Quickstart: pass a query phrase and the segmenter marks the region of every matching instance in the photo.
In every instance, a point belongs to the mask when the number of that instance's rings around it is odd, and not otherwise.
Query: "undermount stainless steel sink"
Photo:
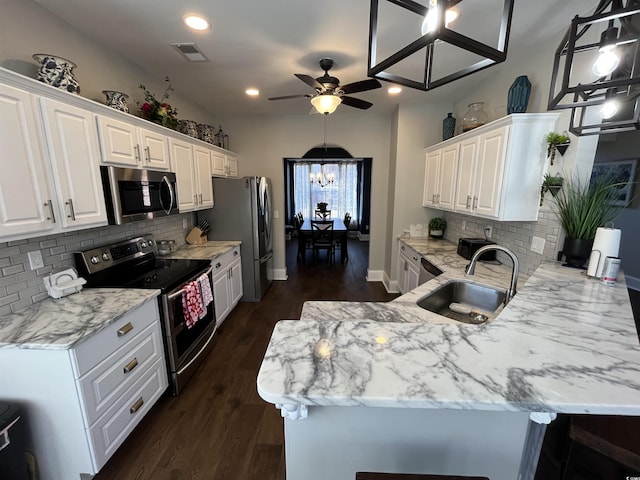
[[[504,303],[506,296],[506,291],[491,287],[465,281],[451,281],[417,301],[417,305],[427,310],[457,321],[476,324],[488,321],[491,317]]]

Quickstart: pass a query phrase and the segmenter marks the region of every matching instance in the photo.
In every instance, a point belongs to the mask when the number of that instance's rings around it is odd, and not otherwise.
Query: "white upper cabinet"
[[[230,177],[237,178],[238,174],[238,159],[236,155],[230,152],[220,149],[217,147],[211,151],[212,175],[218,177]]]
[[[199,146],[193,146],[189,143],[176,139],[170,138],[170,153],[172,161],[172,168],[176,175],[179,212],[185,212],[213,207],[213,193],[210,150]]]
[[[124,121],[102,115],[98,115],[98,128],[100,133],[102,157],[103,162],[117,165],[158,170],[170,170],[170,163],[167,136],[147,129],[141,128]]]
[[[539,193],[546,160],[546,133],[554,130],[559,113],[541,113],[537,114],[513,114],[426,149],[426,172],[423,206],[448,210],[504,221],[537,221],[539,205]],[[436,154],[440,159],[438,172],[434,175],[430,166]],[[456,181],[449,182],[451,170]],[[436,202],[427,202],[435,193]],[[443,161],[447,151],[450,162]],[[448,195],[450,191],[454,192],[453,199]],[[442,173],[442,168],[449,169]]]
[[[198,209],[211,208],[214,204],[212,180],[211,157],[211,152],[209,149],[199,146],[194,146],[194,166],[196,183],[197,187],[196,187],[198,198]]]

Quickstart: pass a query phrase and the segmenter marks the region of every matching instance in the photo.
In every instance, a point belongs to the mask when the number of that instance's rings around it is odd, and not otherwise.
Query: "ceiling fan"
[[[376,89],[381,87],[380,81],[373,79],[368,79],[341,86],[338,78],[329,75],[329,70],[334,66],[334,60],[329,58],[322,58],[319,62],[320,68],[324,71],[324,75],[317,78],[304,74],[293,74],[298,78],[314,89],[316,94],[307,94],[289,95],[269,98],[269,100],[279,100],[295,98],[311,98],[311,102],[319,113],[333,113],[340,103],[364,110],[370,108],[373,104],[364,100],[352,97],[346,95]]]

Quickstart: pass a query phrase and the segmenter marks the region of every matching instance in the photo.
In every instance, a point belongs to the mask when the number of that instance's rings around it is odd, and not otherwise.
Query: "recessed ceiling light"
[[[255,96],[259,95],[259,90],[254,88],[249,88],[244,92],[248,95],[251,96]]]
[[[394,95],[400,93],[402,90],[402,88],[398,86],[393,86],[388,88],[388,93]]]
[[[189,27],[195,30],[202,31],[210,29],[210,22],[203,17],[196,15],[188,15],[184,17],[184,23]]]

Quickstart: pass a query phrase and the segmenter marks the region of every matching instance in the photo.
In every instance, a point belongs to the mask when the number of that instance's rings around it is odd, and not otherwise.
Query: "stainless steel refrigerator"
[[[272,239],[272,198],[271,183],[268,178],[251,176],[237,179],[213,178],[214,208],[196,213],[199,221],[206,218],[210,225],[208,240],[242,240],[241,248],[243,283],[243,301],[259,302],[271,283],[273,250]]]

